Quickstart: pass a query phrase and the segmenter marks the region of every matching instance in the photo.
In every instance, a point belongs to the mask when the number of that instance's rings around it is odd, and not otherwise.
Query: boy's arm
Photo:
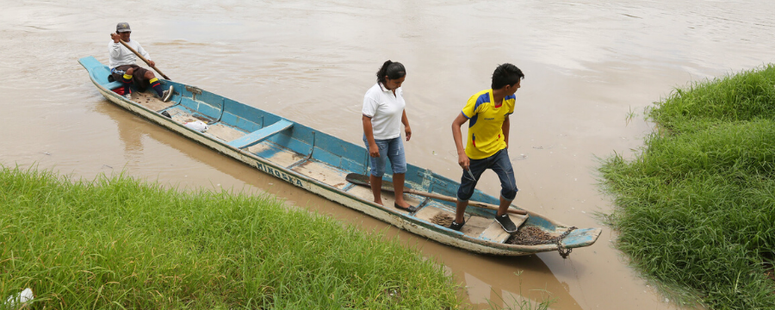
[[[458,156],[458,163],[463,169],[468,170],[470,163],[468,156],[466,155],[462,141],[462,136],[461,127],[464,123],[468,121],[468,118],[461,112],[455,119],[452,124],[453,139],[454,139]]]
[[[504,140],[506,144],[506,148],[508,148],[509,144],[509,138],[510,126],[509,115],[506,115],[504,121],[502,125],[502,131],[504,136]]]

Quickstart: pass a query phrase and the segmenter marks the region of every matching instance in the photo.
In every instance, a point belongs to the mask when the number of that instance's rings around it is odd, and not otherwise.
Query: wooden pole
[[[151,65],[147,59],[146,59],[140,54],[128,45],[125,41],[121,40],[118,41],[140,58],[149,66],[155,70],[157,72],[164,78],[168,80],[171,80],[157,68],[156,67]]]
[[[458,201],[455,197],[419,191],[411,189],[405,188],[403,192],[440,200],[452,202]],[[370,186],[368,176],[351,173],[346,176],[347,181],[357,185],[366,186]],[[474,201],[469,201],[469,206],[496,210],[500,209],[498,205]],[[392,192],[394,192],[394,188],[392,182],[383,180],[382,185],[382,190]],[[521,215],[526,215],[527,211],[509,208],[506,212]]]

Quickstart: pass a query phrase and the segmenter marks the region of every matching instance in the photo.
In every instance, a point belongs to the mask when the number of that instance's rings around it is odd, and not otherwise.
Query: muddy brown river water
[[[363,94],[374,82],[376,69],[387,59],[403,62],[409,72],[403,86],[414,137],[406,145],[408,161],[456,179],[460,174],[449,126],[469,96],[487,87],[495,65],[511,61],[526,73],[511,122],[510,153],[520,190],[515,203],[570,225],[581,227],[604,226],[594,214],[612,212],[612,202],[597,186],[597,158],[619,153],[631,158],[653,127],[643,119],[644,109],[669,94],[673,88],[774,62],[775,1],[466,1],[359,1],[337,0],[303,1],[20,1],[0,0],[0,109],[0,165],[36,166],[85,179],[118,172],[184,189],[223,188],[276,195],[291,204],[370,230],[384,231],[448,267],[475,309],[512,304],[515,299],[557,298],[552,309],[672,309],[677,308],[630,268],[626,258],[611,245],[616,236],[607,226],[595,246],[575,250],[565,261],[556,252],[516,258],[483,256],[451,248],[396,229],[374,219],[301,190],[150,123],[115,106],[100,96],[76,59],[91,55],[106,63],[109,34],[121,20],[131,23],[132,38],[143,44],[162,71],[172,79],[197,86],[271,112],[358,144],[361,137],[360,111]],[[496,196],[499,189],[496,175],[484,175],[478,188]]]

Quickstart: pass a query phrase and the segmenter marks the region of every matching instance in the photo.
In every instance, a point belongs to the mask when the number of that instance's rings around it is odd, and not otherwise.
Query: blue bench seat
[[[262,128],[237,139],[231,141],[227,144],[233,147],[241,149],[242,148],[254,145],[276,134],[293,126],[292,122],[283,119],[278,121],[271,125]]]

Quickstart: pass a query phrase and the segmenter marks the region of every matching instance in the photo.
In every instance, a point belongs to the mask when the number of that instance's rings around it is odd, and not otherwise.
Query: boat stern
[[[78,61],[87,71],[93,83],[97,86],[106,89],[113,89],[122,86],[121,82],[115,81],[111,82],[107,79],[110,74],[110,69],[92,56],[88,56],[79,59]]]

